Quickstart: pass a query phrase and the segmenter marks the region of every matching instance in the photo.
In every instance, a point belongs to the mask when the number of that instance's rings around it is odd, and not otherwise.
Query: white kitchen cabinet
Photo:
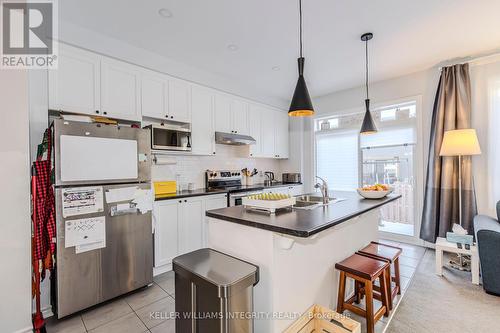
[[[232,126],[231,107],[231,99],[229,95],[218,93],[216,93],[215,98],[215,127],[216,131],[220,132],[231,133],[233,132]]]
[[[104,116],[121,119],[141,121],[140,104],[140,73],[137,66],[135,66],[109,58],[103,57],[101,61],[101,112]]]
[[[262,157],[262,149],[263,145],[262,136],[262,119],[265,113],[265,109],[258,105],[254,104],[250,104],[248,114],[249,131],[249,135],[253,137],[256,141],[256,143],[250,146],[249,151],[250,157]]]
[[[141,108],[142,116],[161,119],[168,119],[168,80],[163,76],[156,73],[152,73],[148,72],[142,72],[141,83]]]
[[[302,185],[295,185],[291,186],[288,186],[288,189],[289,195],[293,196],[297,196],[305,194],[304,191],[304,186]]]
[[[303,185],[286,185],[288,186],[276,187],[268,188],[263,190],[264,193],[275,193],[284,194],[292,196],[297,196],[303,194],[304,190],[304,189]]]
[[[282,159],[289,157],[289,141],[288,114],[284,112],[276,111],[275,110],[274,114],[275,138],[275,153],[274,157]]]
[[[191,93],[191,104],[192,120],[191,125],[192,137],[191,135],[192,153],[198,155],[213,155],[215,152],[215,141],[214,118],[214,111],[213,104],[214,95],[212,90],[199,86],[193,86]]]
[[[96,54],[62,44],[60,44],[58,64],[58,68],[53,70],[48,71],[49,109],[56,110],[93,115],[100,114],[100,58]]]
[[[205,202],[205,211],[206,211],[228,207],[227,194],[222,194],[224,195],[213,195],[206,197]],[[207,223],[208,217],[205,216],[205,221],[203,225],[203,247],[206,247],[208,242],[207,235],[208,237]]]
[[[232,129],[235,133],[248,135],[249,131],[248,116],[248,103],[242,100],[238,99],[233,99],[231,106],[232,125]]]
[[[191,94],[191,85],[187,81],[171,78],[168,85],[168,115],[170,120],[189,123],[191,122],[191,109],[190,105],[191,99],[190,92]]]
[[[203,247],[203,226],[205,218],[204,197],[193,197],[191,198],[183,199],[179,206],[181,207],[181,214],[179,226],[179,250],[180,254],[187,253],[199,249]]]
[[[247,135],[249,134],[248,111],[248,103],[242,99],[223,93],[215,93],[215,130],[219,132],[243,134]]]
[[[173,258],[179,255],[178,242],[178,235],[179,211],[180,207],[177,200],[164,200],[154,202],[153,218],[155,227],[154,234],[154,267],[160,267],[166,265],[171,264]]]
[[[206,217],[205,212],[208,210],[227,207],[227,198],[226,194],[214,194],[214,195],[190,197],[175,199],[155,201],[153,213],[153,218],[155,226],[154,243],[154,260],[155,272],[160,273],[171,269],[172,259],[179,255],[193,251],[206,246],[207,235],[206,224]]]

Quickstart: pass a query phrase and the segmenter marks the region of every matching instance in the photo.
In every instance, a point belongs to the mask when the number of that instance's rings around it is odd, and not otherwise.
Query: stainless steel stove
[[[242,198],[248,195],[260,194],[263,190],[263,187],[255,186],[247,186],[242,184],[243,177],[240,170],[207,170],[205,174],[206,186],[206,190],[224,190],[228,192],[228,206],[232,206],[241,205]]]

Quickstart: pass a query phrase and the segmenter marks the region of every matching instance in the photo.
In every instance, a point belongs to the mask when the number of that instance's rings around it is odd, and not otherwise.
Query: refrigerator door
[[[62,198],[63,188],[56,188],[57,249],[56,294],[56,306],[58,319],[152,283],[153,279],[153,244],[151,211],[143,214],[133,209],[129,210],[123,209],[131,200],[108,203],[104,195],[103,202],[103,212],[63,217]],[[77,254],[74,246],[65,248],[65,221],[82,219],[99,216],[105,216],[106,247]],[[136,187],[149,190],[150,184],[121,184],[115,185],[102,186],[104,194],[109,190]]]
[[[142,129],[112,125],[69,121],[58,119],[54,121],[54,148],[55,170],[55,186],[75,185],[145,182],[150,182],[151,152],[151,139],[149,129]]]

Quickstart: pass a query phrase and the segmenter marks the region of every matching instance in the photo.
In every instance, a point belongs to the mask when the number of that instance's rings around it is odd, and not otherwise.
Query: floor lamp
[[[459,172],[459,224],[462,225],[462,156],[469,156],[482,154],[476,133],[475,129],[460,129],[456,130],[445,131],[440,152],[440,156],[458,156]],[[452,262],[452,264],[459,266],[460,269],[463,269],[463,258],[460,254],[460,262],[456,263]]]

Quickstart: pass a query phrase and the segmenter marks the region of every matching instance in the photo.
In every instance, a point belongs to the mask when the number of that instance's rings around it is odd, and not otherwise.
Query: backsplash
[[[176,164],[166,165],[152,165],[152,181],[176,180],[176,176],[178,173],[180,183],[186,184],[191,182],[195,184],[195,188],[205,188],[205,176],[204,172],[208,169],[213,170],[222,170],[226,169],[233,170],[240,170],[246,167],[251,170],[256,167],[260,173],[254,177],[254,183],[262,183],[266,177],[259,171],[274,171],[276,179],[281,180],[280,161],[269,158],[249,158],[248,155],[249,146],[241,146],[216,145],[217,155],[211,156],[168,155],[170,159],[175,160]]]

